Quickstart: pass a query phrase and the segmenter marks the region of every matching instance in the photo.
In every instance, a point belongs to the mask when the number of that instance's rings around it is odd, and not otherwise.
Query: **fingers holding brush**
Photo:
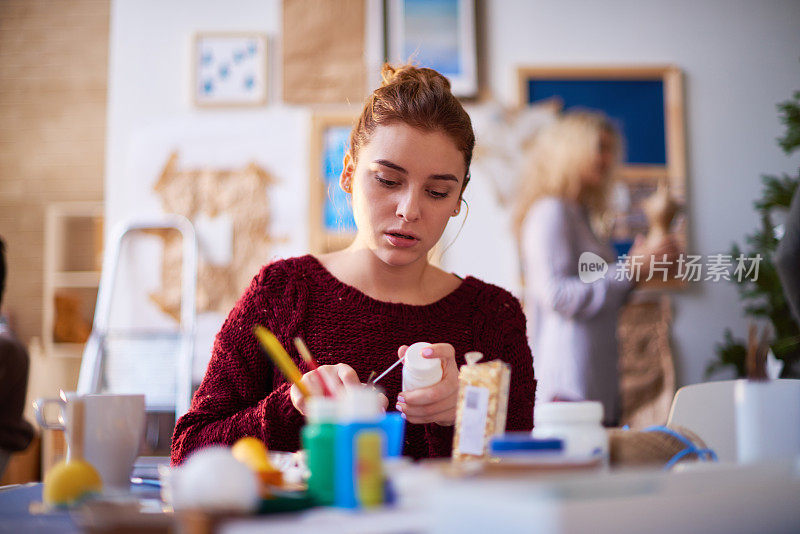
[[[348,365],[342,364],[323,365],[302,375],[298,384],[293,384],[290,390],[290,395],[292,403],[301,414],[305,415],[305,403],[307,395],[302,394],[301,388],[305,388],[312,396],[322,396],[329,392],[334,396],[341,395],[347,388],[362,384],[355,371]]]

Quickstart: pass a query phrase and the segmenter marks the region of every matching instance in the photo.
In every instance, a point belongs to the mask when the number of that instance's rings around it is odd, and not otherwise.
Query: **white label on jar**
[[[488,411],[489,389],[473,386],[465,386],[464,406],[462,411],[461,426],[459,436],[459,452],[479,456],[484,454],[486,422]]]

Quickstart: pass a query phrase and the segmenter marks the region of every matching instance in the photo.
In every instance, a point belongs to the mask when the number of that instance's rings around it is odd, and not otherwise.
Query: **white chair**
[[[682,387],[675,394],[667,421],[667,425],[685,427],[699,436],[710,449],[714,450],[720,462],[737,462],[736,425],[734,394],[736,379],[695,384]]]
[[[763,394],[752,395],[745,400],[740,390],[737,400],[737,384],[746,386],[746,380],[739,379],[692,384],[679,389],[675,395],[667,421],[668,425],[685,427],[698,435],[710,449],[714,450],[720,462],[737,462],[748,461],[752,455],[744,444],[751,442],[776,441],[771,447],[781,451],[787,447],[794,451],[797,440],[797,426],[800,421],[796,421],[798,406],[772,406],[779,403],[773,399],[788,397],[792,399],[800,398],[800,380],[788,379],[771,380],[769,390],[783,395],[778,397]],[[740,430],[746,435],[754,433],[760,434],[753,440],[743,439],[740,445],[737,441],[737,402],[749,404],[746,412],[740,413],[740,420],[745,422]],[[776,414],[782,414],[788,426],[785,432],[780,431],[780,424],[774,422]],[[794,435],[788,430],[795,430]]]

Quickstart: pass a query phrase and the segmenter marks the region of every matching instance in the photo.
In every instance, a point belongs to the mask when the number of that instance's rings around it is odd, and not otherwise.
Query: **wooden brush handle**
[[[768,378],[766,367],[767,354],[769,349],[769,328],[765,326],[759,339],[757,326],[753,323],[750,323],[748,333],[748,343],[746,357],[746,366],[747,378],[751,380],[767,380]]]

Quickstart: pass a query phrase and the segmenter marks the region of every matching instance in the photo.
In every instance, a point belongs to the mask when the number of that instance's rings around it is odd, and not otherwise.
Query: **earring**
[[[465,198],[461,197],[459,203],[459,205],[454,209],[453,213],[454,215],[458,215],[460,212],[461,206],[461,202],[462,202],[466,205],[467,203]]]
[[[346,193],[350,194],[351,192],[351,187],[350,182],[347,182],[344,186],[343,188]]]

